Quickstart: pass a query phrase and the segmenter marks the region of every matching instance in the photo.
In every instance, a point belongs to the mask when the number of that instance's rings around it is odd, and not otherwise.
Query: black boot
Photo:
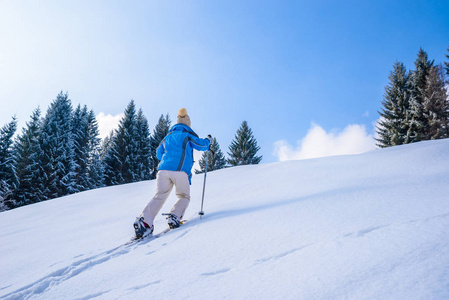
[[[144,234],[148,235],[153,233],[154,227],[155,226],[151,226],[151,227],[146,223],[143,220],[145,219],[142,217],[138,218],[136,218],[136,220],[133,225],[135,230],[136,237],[138,238],[142,238],[144,235]]]

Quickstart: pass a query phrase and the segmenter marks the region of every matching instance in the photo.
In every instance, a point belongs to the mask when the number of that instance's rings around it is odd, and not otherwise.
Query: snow
[[[0,299],[299,299],[449,299],[449,140],[439,140],[376,150],[363,154],[237,167],[208,173],[205,201],[205,215],[201,221],[196,213],[200,210],[203,175],[193,177],[191,205],[185,215],[191,219],[187,224],[156,239],[147,239],[140,243],[124,246],[133,234],[132,223],[155,192],[155,181],[150,181],[93,190],[0,213]],[[155,221],[155,234],[167,228],[165,219],[161,215]],[[174,192],[165,205],[164,212],[168,212],[175,199]]]

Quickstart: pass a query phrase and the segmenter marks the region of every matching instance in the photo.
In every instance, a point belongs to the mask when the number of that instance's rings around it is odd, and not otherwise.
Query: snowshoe
[[[173,214],[162,214],[167,216],[168,226],[169,224],[170,229],[174,229],[180,227],[182,224],[181,220],[175,215]]]
[[[140,218],[136,218],[136,220],[133,225],[135,230],[136,238],[141,238],[145,235],[153,234],[154,226],[151,226],[151,228],[148,224],[143,221],[145,219],[142,217],[138,217]]]

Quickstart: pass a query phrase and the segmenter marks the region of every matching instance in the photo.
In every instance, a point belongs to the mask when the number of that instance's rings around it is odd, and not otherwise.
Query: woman
[[[178,111],[177,122],[170,130],[168,134],[161,142],[157,150],[157,157],[160,161],[156,181],[157,186],[155,195],[147,205],[140,216],[134,223],[136,237],[140,238],[145,234],[151,234],[154,229],[153,221],[155,217],[159,212],[170,194],[171,190],[175,186],[176,195],[178,199],[174,205],[167,220],[170,228],[176,228],[180,226],[180,222],[190,202],[190,198],[191,170],[193,166],[193,149],[201,151],[208,151],[211,142],[211,138],[210,134],[206,139],[199,138],[197,134],[190,128],[191,122],[186,109],[183,108]]]

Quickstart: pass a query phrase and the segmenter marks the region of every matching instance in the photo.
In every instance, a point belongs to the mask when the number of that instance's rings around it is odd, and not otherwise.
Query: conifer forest
[[[130,101],[116,129],[103,139],[99,138],[99,131],[95,113],[86,106],[73,106],[68,94],[61,91],[43,116],[39,108],[35,109],[22,131],[17,133],[17,120],[14,116],[11,121],[0,128],[0,211],[6,210],[71,194],[96,188],[155,179],[159,162],[156,156],[157,148],[169,131],[173,124],[169,115],[161,115],[152,132],[142,109],[137,109],[134,100]],[[243,121],[242,126],[237,131],[230,155],[226,160],[215,137],[213,139],[207,172],[231,166],[260,163],[261,157],[255,154],[260,149],[247,122]],[[199,161],[200,169],[194,171],[201,174],[205,169],[205,155]]]

